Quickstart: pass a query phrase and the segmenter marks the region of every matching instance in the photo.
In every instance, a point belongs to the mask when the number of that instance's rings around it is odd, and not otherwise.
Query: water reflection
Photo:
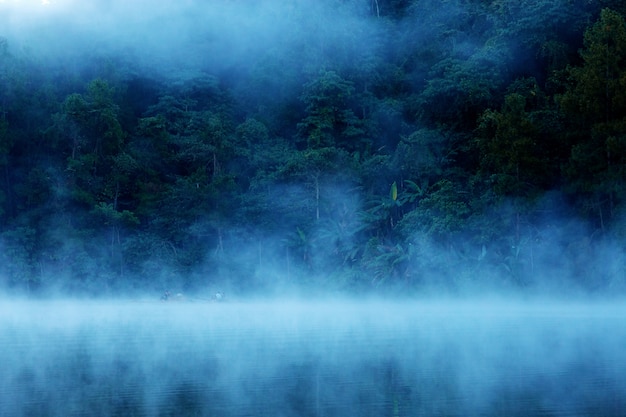
[[[626,320],[625,309],[618,304],[509,303],[475,302],[308,302],[278,301],[246,303],[72,302],[3,302],[0,306],[0,344],[4,361],[0,379],[0,415],[5,416],[475,416],[619,416],[626,407]]]

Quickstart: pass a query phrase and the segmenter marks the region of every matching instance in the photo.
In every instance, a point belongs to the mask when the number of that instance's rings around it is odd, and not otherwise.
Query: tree
[[[442,179],[433,185],[428,195],[420,200],[418,207],[406,214],[398,224],[402,234],[409,237],[418,233],[445,244],[451,243],[464,228],[466,221],[472,212],[468,203],[468,195],[461,185],[447,179]]]
[[[466,131],[474,128],[479,115],[493,104],[495,94],[502,84],[502,76],[500,67],[477,57],[471,60],[464,60],[453,58],[443,60],[434,66],[425,89],[421,92],[418,98],[418,117],[429,127],[445,126],[458,131]],[[497,57],[491,56],[489,60],[493,60]]]
[[[67,170],[71,173],[75,188],[74,196],[77,201],[91,205],[103,198],[106,178],[110,173],[114,156],[121,151],[126,135],[119,121],[119,107],[114,101],[114,90],[103,80],[97,79],[89,83],[86,95],[74,93],[67,97],[63,105],[63,114],[57,118],[57,128],[63,131],[59,134],[69,136],[69,154],[67,160]]]
[[[110,258],[111,266],[116,266],[120,277],[124,277],[124,270],[125,264],[123,255],[121,234],[121,230],[125,227],[140,224],[137,218],[130,210],[118,210],[114,205],[101,202],[95,206],[92,212],[94,217],[110,228],[110,250],[109,254]]]
[[[626,113],[626,37],[626,25],[623,16],[609,9],[603,9],[597,22],[585,31],[584,40],[584,48],[580,53],[583,60],[583,65],[579,67],[569,67],[570,87],[560,99],[561,104],[568,113],[577,113],[582,124],[588,127],[594,124],[601,123],[622,122]]]
[[[605,230],[607,221],[614,217],[618,205],[626,201],[626,188],[622,185],[626,179],[626,173],[623,168],[626,161],[623,155],[626,150],[626,71],[626,24],[622,15],[609,9],[603,9],[598,20],[584,34],[584,48],[580,53],[583,60],[582,66],[568,68],[569,84],[565,92],[558,98],[561,106],[571,122],[569,129],[574,132],[572,136],[572,153],[564,172],[569,181],[568,191],[576,194],[579,206],[587,214],[593,214],[600,229]]]
[[[1,257],[2,261],[1,274],[8,278],[13,286],[31,291],[41,284],[41,275],[37,269],[38,261],[37,232],[33,227],[27,226],[17,226],[0,234],[0,244],[2,244],[2,253]]]
[[[4,113],[0,114],[0,169],[2,169],[4,181],[0,190],[0,219],[4,219],[6,212],[5,205],[7,201],[7,197],[10,192],[9,188],[10,186],[10,179],[8,170],[9,162],[9,154],[11,147],[11,142],[8,131],[8,122]]]
[[[526,110],[526,100],[521,94],[513,93],[506,96],[504,105],[500,111],[486,110],[481,117],[477,131],[477,139],[480,156],[479,176],[491,186],[498,196],[527,199],[541,191],[546,181],[545,177],[548,170],[544,165],[547,161],[540,151],[537,135],[537,131]]]
[[[319,77],[305,85],[302,99],[306,105],[306,117],[298,124],[300,136],[306,140],[307,147],[312,148],[339,146],[349,151],[360,150],[365,145],[364,132],[361,126],[361,122],[356,116],[350,106],[354,88],[351,82],[345,80],[333,71],[322,71]]]
[[[445,175],[445,171],[453,165],[458,151],[454,133],[439,129],[420,128],[406,137],[402,137],[396,148],[393,161],[403,178],[422,184],[435,182]]]
[[[338,185],[344,182],[348,182],[351,174],[350,169],[350,160],[346,152],[342,149],[325,147],[326,148],[310,149],[303,151],[294,152],[291,156],[277,172],[278,177],[288,182],[302,184],[313,191],[313,204],[312,204],[315,222],[320,219],[322,209],[321,204],[324,197],[324,186],[330,187],[333,184]]]

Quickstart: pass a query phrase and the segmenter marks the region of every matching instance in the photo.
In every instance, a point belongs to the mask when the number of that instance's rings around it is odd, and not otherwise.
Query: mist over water
[[[591,290],[596,281],[606,280],[606,292],[624,289],[622,254],[614,242],[582,246],[586,257],[566,263],[564,253],[577,253],[570,237],[594,234],[555,226],[569,221],[559,217],[557,205],[546,203],[546,217],[526,244],[531,255],[526,263],[477,244],[442,255],[430,240],[406,236],[407,250],[396,258],[415,256],[421,262],[405,268],[425,284],[410,290],[427,296],[397,300],[285,298],[242,300],[235,293],[229,302],[219,303],[192,297],[212,285],[214,269],[194,269],[198,283],[185,289],[184,280],[158,256],[134,293],[125,275],[110,292],[124,298],[151,289],[155,293],[144,299],[75,301],[62,298],[33,301],[0,298],[0,416],[596,416],[623,416],[626,408],[626,309],[621,299],[587,301],[566,277],[573,275],[589,276]],[[0,1],[0,23],[11,52],[40,60],[42,71],[53,68],[68,78],[84,73],[102,76],[108,67],[121,70],[113,75],[183,81],[200,76],[211,93],[221,82],[260,119],[285,96],[297,101],[309,74],[317,74],[330,61],[338,71],[358,62],[365,78],[369,54],[394,55],[394,51],[374,51],[387,43],[369,41],[386,35],[382,21],[373,15],[371,2],[274,0],[256,1],[54,1]],[[306,252],[298,258],[320,258],[317,275],[306,276],[304,285],[291,279],[287,237],[270,236],[231,242],[232,266],[254,258],[248,278],[229,272],[223,274],[239,293],[307,293],[326,277],[325,259],[336,254],[332,245],[320,245],[318,254]],[[351,222],[336,222],[347,229],[346,240],[357,239],[358,214],[364,204],[348,179],[344,185],[332,174],[334,183],[321,186],[326,198],[344,209]],[[273,212],[286,214],[310,187],[310,182],[279,186],[266,196]],[[488,276],[476,279],[474,270],[443,269],[453,256],[480,270],[483,261],[502,256],[503,262]],[[158,302],[160,287],[189,290],[186,302]],[[391,103],[389,121],[379,132],[399,137],[404,128]],[[388,272],[362,279],[374,293],[384,293]],[[504,282],[501,271],[517,267],[534,282]],[[466,292],[472,294],[499,293],[501,297],[442,299],[440,295]],[[529,297],[545,292],[563,294],[565,289],[576,301]],[[428,27],[417,27],[410,42],[427,42]],[[454,47],[470,55],[477,47],[469,37]],[[421,76],[401,83],[427,83],[417,58],[410,57]],[[295,222],[275,229],[302,238]],[[75,251],[59,228],[60,241],[68,246],[65,256],[71,260]],[[178,250],[170,241],[165,241],[166,254]],[[392,251],[397,247],[382,242],[377,248]],[[433,14],[440,20],[448,11],[443,7]],[[292,78],[283,78],[282,67],[289,67]],[[64,257],[51,252],[50,264]],[[286,216],[277,215],[277,223],[288,223]],[[398,275],[400,293],[406,275]],[[216,253],[216,248],[207,244],[206,253]],[[89,264],[94,260],[86,255],[80,261]],[[148,110],[137,117],[156,115]],[[298,119],[290,127],[294,136]],[[516,252],[515,241],[507,249]]]
[[[232,303],[163,303],[148,301],[78,301],[14,302],[5,300],[0,307],[0,342],[3,354],[3,368],[0,378],[0,414],[4,416],[184,416],[279,416],[444,416],[619,416],[626,405],[626,363],[622,354],[626,339],[626,309],[619,303],[564,303],[492,301],[434,301],[388,302],[270,300]]]

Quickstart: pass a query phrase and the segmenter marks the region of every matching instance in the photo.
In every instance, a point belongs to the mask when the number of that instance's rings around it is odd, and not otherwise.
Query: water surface
[[[459,301],[431,302],[419,301],[314,301],[274,300],[236,303],[124,301],[5,301],[0,303],[0,342],[3,364],[0,374],[0,416],[503,416],[623,416],[626,409],[626,310],[621,303],[598,303]]]

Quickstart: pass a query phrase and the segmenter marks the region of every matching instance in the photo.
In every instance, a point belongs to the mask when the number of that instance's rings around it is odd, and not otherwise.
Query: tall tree
[[[334,71],[322,71],[320,76],[305,85],[302,99],[306,105],[306,117],[299,123],[300,134],[306,141],[307,147],[314,148],[340,146],[350,151],[363,149],[365,140],[361,122],[356,116],[351,107],[351,101],[354,90],[353,84],[342,77]]]
[[[526,110],[526,99],[520,94],[514,93],[506,96],[504,105],[500,111],[486,110],[481,117],[477,131],[478,137],[478,147],[480,151],[480,164],[479,173],[484,181],[488,182],[497,194],[504,197],[529,198],[542,190],[547,170],[544,165],[546,160],[540,151],[537,135],[537,131]]]
[[[626,79],[626,24],[623,16],[609,9],[603,9],[598,20],[584,34],[584,49],[580,51],[584,63],[578,67],[569,67],[568,72],[570,84],[564,94],[558,98],[560,103],[572,123],[569,128],[573,133],[572,155],[565,169],[565,173],[571,183],[570,190],[576,193],[581,209],[596,218],[598,227],[604,230],[608,221],[615,215],[617,206],[626,200],[626,188],[622,185],[626,179],[626,173],[623,167],[626,161],[623,155],[626,150]]]
[[[603,9],[597,22],[584,32],[584,48],[580,53],[583,60],[583,65],[579,67],[570,67],[568,72],[571,82],[571,86],[561,98],[561,103],[566,111],[579,114],[578,120],[587,127],[599,123],[621,122],[626,114],[626,78],[624,74],[626,70],[626,27],[623,16],[616,12],[609,9]]]

